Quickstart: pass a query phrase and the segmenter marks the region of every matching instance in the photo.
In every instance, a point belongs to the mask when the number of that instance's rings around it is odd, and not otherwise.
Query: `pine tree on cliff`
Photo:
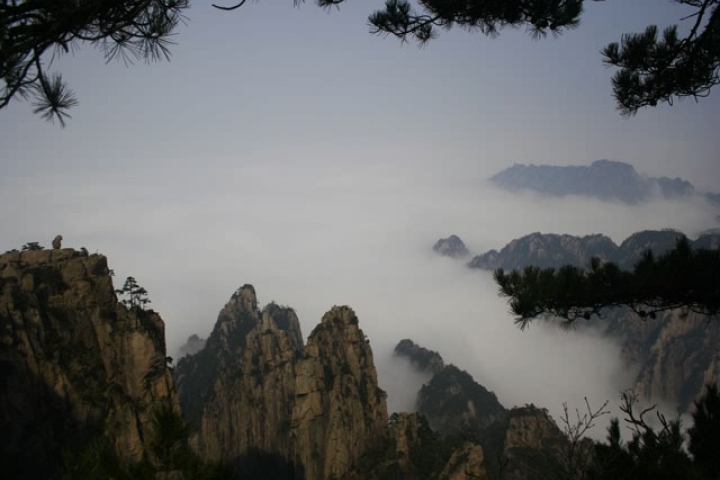
[[[592,260],[589,269],[568,266],[543,269],[531,266],[507,273],[502,269],[495,270],[494,275],[502,296],[509,297],[510,308],[521,328],[525,328],[532,321],[546,314],[564,318],[570,323],[580,318],[588,320],[608,307],[628,307],[642,318],[654,318],[658,312],[680,309],[685,313],[691,312],[715,317],[720,311],[720,250],[691,249],[688,239],[683,237],[678,242],[675,248],[657,258],[648,250],[632,271],[624,271],[612,262],[602,263],[596,258]]]
[[[619,69],[612,79],[613,93],[621,115],[632,115],[642,108],[665,102],[672,105],[675,98],[708,96],[711,88],[720,82],[720,0],[672,0],[676,3],[691,8],[690,13],[681,19],[690,22],[688,35],[681,37],[676,24],[668,27],[659,34],[657,26],[649,25],[644,32],[623,35],[621,41],[609,44],[602,52],[605,64]],[[414,2],[407,0],[386,0],[385,7],[371,14],[368,19],[373,34],[396,36],[403,41],[411,39],[423,44],[436,37],[438,29],[456,26],[472,31],[479,31],[490,37],[499,36],[501,29],[526,27],[534,39],[546,37],[548,33],[559,34],[579,26],[585,2],[604,0],[507,0],[499,1],[477,0],[458,1],[452,0],[421,0]],[[346,0],[317,0],[317,4],[323,7],[337,6]],[[227,10],[233,10],[245,4],[245,0],[229,7],[215,7]]]
[[[94,45],[103,50],[106,60],[121,59],[128,64],[133,57],[153,61],[169,57],[169,38],[183,17],[183,11],[189,7],[189,0],[108,0],[78,1],[38,0],[0,1],[0,109],[5,108],[13,98],[33,99],[34,112],[49,120],[57,119],[63,127],[69,115],[68,110],[79,102],[58,73],[47,72],[47,68],[55,55],[74,51],[83,43]]]
[[[189,6],[189,0],[146,0],[63,2],[55,0],[0,1],[0,110],[14,98],[33,98],[34,112],[50,120],[56,119],[64,126],[69,109],[78,104],[77,99],[58,73],[47,72],[46,66],[55,54],[72,51],[84,42],[100,47],[108,60],[120,58],[127,62],[132,57],[153,61],[169,57],[169,39]],[[605,64],[619,68],[612,80],[614,96],[621,115],[632,115],[642,108],[665,102],[672,104],[675,98],[708,96],[711,88],[720,82],[720,0],[673,0],[678,4],[689,7],[691,12],[682,19],[689,22],[689,33],[682,38],[676,25],[666,27],[660,35],[656,25],[649,25],[644,32],[624,35],[619,43],[611,43],[602,52]],[[421,0],[415,5],[408,0],[387,0],[384,8],[373,13],[368,18],[372,33],[396,36],[402,40],[413,39],[423,44],[435,37],[438,29],[457,26],[493,37],[506,28],[527,27],[534,39],[560,33],[579,25],[585,2],[603,0],[507,0],[499,1],[477,0]],[[346,0],[315,0],[320,7],[338,6]],[[234,10],[245,4],[245,0],[228,7],[215,5],[223,10]]]
[[[144,310],[145,306],[151,302],[148,297],[148,294],[145,288],[138,285],[134,277],[128,276],[122,289],[116,289],[116,294],[126,296],[119,302],[131,309],[137,308]]]

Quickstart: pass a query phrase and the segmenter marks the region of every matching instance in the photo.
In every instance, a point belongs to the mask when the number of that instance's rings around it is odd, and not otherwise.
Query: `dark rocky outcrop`
[[[490,178],[490,182],[502,188],[513,191],[522,190],[529,190],[552,196],[577,195],[632,204],[646,201],[656,197],[667,199],[690,198],[698,193],[690,182],[679,178],[672,179],[665,177],[656,178],[640,176],[630,164],[622,162],[606,160],[598,160],[587,166],[566,166],[530,165],[516,164],[502,171]],[[705,194],[709,201],[713,201],[716,195]]]
[[[423,385],[418,394],[417,401],[417,410],[427,417],[432,427],[443,435],[465,435],[469,433],[482,436],[494,425],[504,423],[507,416],[507,410],[498,402],[496,395],[474,381],[471,375],[453,365],[448,365],[433,376],[427,384]]]
[[[424,373],[429,373],[433,374],[438,373],[446,367],[442,358],[437,352],[427,349],[416,344],[411,339],[402,339],[396,346],[393,353],[395,356],[407,358],[416,369]]]
[[[472,478],[473,473],[482,478],[486,474],[491,478],[503,478],[517,480],[528,478],[539,478],[543,475],[554,475],[559,472],[567,455],[568,440],[545,410],[529,405],[507,409],[499,402],[495,394],[476,382],[471,375],[453,365],[447,365],[436,371],[428,383],[422,386],[417,396],[417,416],[422,420],[427,419],[428,425],[450,444],[453,457],[468,460],[468,464],[459,469],[452,468],[453,460],[449,460],[440,478]],[[441,358],[438,353],[422,348],[406,338],[397,345],[405,356],[422,358]],[[413,362],[413,367],[421,371],[428,371],[422,362]],[[480,464],[476,461],[481,458],[485,458]],[[474,466],[483,467],[477,470]]]
[[[188,339],[178,350],[178,358],[180,358],[191,355],[195,354],[204,348],[206,343],[206,339],[201,338],[196,334],[192,334]]]
[[[420,413],[392,413],[389,420],[386,437],[380,437],[371,449],[367,450],[361,462],[361,469],[354,478],[358,480],[382,480],[389,479],[422,480],[450,479],[459,480],[482,480],[486,478],[484,450],[480,445],[460,439],[443,437],[431,429],[426,418]]]
[[[132,460],[140,459],[148,446],[150,415],[158,405],[177,406],[172,379],[166,363],[164,324],[158,313],[137,308],[128,309],[117,300],[106,258],[101,255],[88,255],[86,251],[59,248],[51,250],[31,250],[0,255],[0,429],[4,438],[0,448],[0,462],[8,478],[51,478],[56,474],[64,449],[81,449],[84,443],[98,436],[103,436],[119,456]]]
[[[438,240],[433,247],[433,250],[441,255],[453,258],[465,258],[471,254],[461,239],[455,235],[451,235],[447,238]]]

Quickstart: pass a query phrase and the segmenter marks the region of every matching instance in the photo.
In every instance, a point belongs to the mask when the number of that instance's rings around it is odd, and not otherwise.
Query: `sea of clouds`
[[[60,232],[65,238],[64,246],[105,253],[119,283],[130,274],[150,292],[151,305],[165,320],[169,354],[173,354],[192,333],[207,337],[221,308],[236,289],[247,282],[255,286],[261,305],[274,301],[296,309],[306,336],[332,305],[352,306],[373,348],[381,387],[388,391],[390,411],[413,410],[416,391],[427,378],[391,356],[396,342],[408,337],[471,373],[477,381],[493,391],[506,407],[531,403],[548,408],[557,420],[564,401],[574,408],[584,406],[584,396],[597,406],[607,399],[616,407],[620,393],[632,380],[633,370],[621,362],[619,345],[591,332],[564,331],[549,323],[536,323],[527,331],[519,331],[489,272],[467,269],[462,262],[436,256],[431,248],[437,239],[457,233],[473,253],[482,253],[531,232],[609,235],[617,244],[637,230],[674,228],[693,236],[702,230],[718,227],[717,209],[699,200],[676,202],[659,201],[633,206],[574,197],[554,198],[504,192],[471,175],[444,175],[441,164],[419,170],[381,164],[243,165],[239,162],[216,168],[193,167],[120,169],[112,175],[90,171],[82,175],[57,173],[51,180],[22,179],[0,191],[0,202],[16,207],[2,209],[2,249],[18,248],[26,242],[37,241],[49,247],[50,240]]]

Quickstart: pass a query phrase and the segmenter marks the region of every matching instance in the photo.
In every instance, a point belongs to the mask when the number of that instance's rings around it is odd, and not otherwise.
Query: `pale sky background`
[[[365,18],[383,2],[352,1],[335,11],[266,0],[227,13],[198,1],[188,13],[189,23],[179,29],[170,63],[104,64],[101,53],[88,46],[54,63],[81,100],[65,130],[32,114],[30,104],[18,101],[0,111],[0,251],[37,241],[49,248],[53,236],[63,233],[65,246],[104,252],[119,279],[134,275],[165,320],[171,354],[191,333],[208,334],[223,304],[242,283],[254,283],[262,304],[273,300],[297,308],[306,336],[332,304],[348,304],[355,308],[376,352],[382,387],[391,391],[391,408],[411,408],[399,387],[412,376],[392,368],[388,349],[403,337],[411,337],[466,369],[509,405],[535,402],[556,412],[562,401],[614,398],[622,385],[616,347],[597,339],[539,329],[517,331],[488,274],[467,271],[461,264],[433,257],[430,247],[439,238],[456,232],[476,254],[533,231],[581,234],[606,233],[617,242],[643,228],[678,228],[691,235],[718,226],[717,211],[700,202],[654,203],[632,207],[579,199],[548,199],[501,193],[485,185],[484,179],[516,162],[559,165],[585,165],[602,158],[627,161],[643,174],[686,178],[699,188],[720,192],[720,94],[643,111],[628,120],[617,115],[609,79],[614,71],[603,66],[599,50],[625,32],[674,23],[688,12],[665,0],[614,0],[588,4],[581,28],[536,42],[523,31],[504,31],[497,40],[454,28],[422,48],[369,34]]]

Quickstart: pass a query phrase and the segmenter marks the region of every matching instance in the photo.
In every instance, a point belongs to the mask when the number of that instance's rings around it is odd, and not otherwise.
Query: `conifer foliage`
[[[620,42],[611,43],[601,51],[607,65],[619,68],[612,81],[614,94],[619,112],[623,115],[634,115],[640,108],[651,107],[664,102],[672,105],[675,98],[708,96],[711,88],[720,82],[720,0],[673,0],[673,2],[687,7],[689,13],[681,19],[688,27],[689,33],[682,37],[676,24],[665,28],[660,36],[657,25],[649,25],[644,32],[624,34]],[[525,27],[534,38],[546,37],[548,33],[559,34],[580,24],[585,2],[605,0],[432,0],[387,0],[383,8],[371,14],[368,19],[373,34],[398,36],[402,41],[413,40],[423,44],[436,37],[439,28],[447,29],[456,26],[495,37],[506,27]],[[340,4],[347,0],[317,0],[318,6],[327,7]],[[233,10],[245,4],[246,0],[229,7],[215,6],[227,10]],[[647,8],[652,8],[652,2],[648,2]]]
[[[148,293],[145,288],[138,285],[134,277],[131,276],[126,279],[122,289],[116,289],[116,293],[125,297],[119,302],[131,309],[139,308],[139,309],[144,310],[146,305],[151,302],[148,297]]]
[[[522,328],[527,327],[532,320],[546,314],[563,318],[571,323],[580,317],[589,320],[592,316],[601,314],[601,310],[608,307],[628,307],[642,318],[655,318],[657,312],[680,309],[685,313],[692,312],[712,316],[717,315],[720,310],[720,250],[691,249],[688,239],[684,237],[678,241],[675,248],[656,258],[651,251],[646,251],[644,256],[635,266],[633,271],[624,271],[612,262],[603,263],[597,258],[592,259],[589,270],[571,266],[543,269],[532,266],[506,273],[502,268],[494,271],[494,277],[500,288],[500,295],[508,297],[511,311],[516,315],[516,323]]]
[[[74,51],[81,43],[88,43],[101,49],[108,61],[119,58],[129,64],[134,58],[154,61],[169,57],[170,36],[183,17],[183,11],[189,7],[189,0],[93,0],[71,1],[45,0],[0,0],[0,110],[14,98],[32,99],[34,112],[51,121],[57,119],[63,127],[69,115],[68,110],[79,102],[59,73],[50,73],[47,69],[55,55]]]
[[[665,102],[672,104],[675,98],[708,96],[711,88],[720,82],[720,0],[673,0],[676,3],[690,7],[691,11],[683,20],[692,22],[689,33],[684,37],[679,33],[678,25],[667,26],[659,36],[657,25],[649,25],[644,32],[624,34],[620,42],[612,43],[603,49],[602,54],[607,65],[619,68],[612,80],[613,90],[619,112],[623,115],[632,115],[642,108]],[[502,28],[525,26],[534,38],[545,37],[549,32],[556,34],[579,26],[585,0],[508,0],[502,1],[480,0],[459,1],[449,0],[419,0],[419,13],[408,0],[387,0],[385,9],[372,14],[368,19],[375,33],[395,35],[403,40],[411,38],[423,44],[436,36],[437,27],[459,26],[471,30],[478,30],[488,36],[497,36]]]

